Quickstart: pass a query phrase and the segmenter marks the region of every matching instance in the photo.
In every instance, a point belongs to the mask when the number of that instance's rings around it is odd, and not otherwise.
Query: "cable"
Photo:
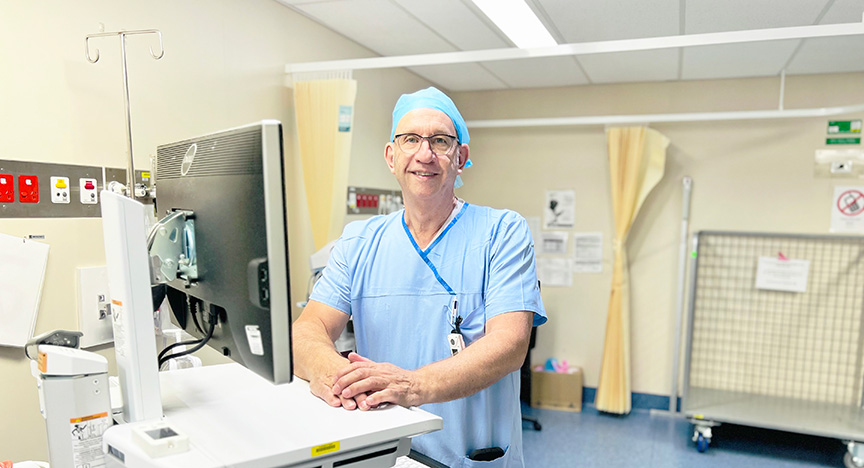
[[[201,349],[210,339],[213,335],[218,318],[218,314],[212,306],[209,316],[210,322],[210,326],[206,334],[202,339],[198,340],[174,343],[162,350],[159,355],[158,365],[157,369],[161,369],[162,365],[171,359],[180,357],[191,354]],[[196,345],[191,349],[168,355],[165,354],[170,350],[177,347],[187,345],[194,345]]]
[[[187,342],[184,344],[190,344],[197,343],[197,345],[188,350],[160,357],[158,364],[158,368],[161,368],[163,364],[171,359],[191,354],[202,348],[210,339],[215,329],[216,324],[214,319],[211,323],[206,336],[201,340],[194,342]],[[166,348],[163,352],[169,349],[185,343],[176,343]]]

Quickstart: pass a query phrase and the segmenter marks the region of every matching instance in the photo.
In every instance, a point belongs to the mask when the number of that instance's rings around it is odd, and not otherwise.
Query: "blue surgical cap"
[[[393,111],[393,120],[390,140],[394,140],[396,128],[400,120],[409,112],[416,109],[435,109],[444,112],[452,121],[456,130],[459,143],[464,144],[468,144],[470,139],[467,127],[465,121],[451,99],[441,91],[434,87],[430,87],[425,89],[417,91],[411,94],[403,94],[397,102]]]

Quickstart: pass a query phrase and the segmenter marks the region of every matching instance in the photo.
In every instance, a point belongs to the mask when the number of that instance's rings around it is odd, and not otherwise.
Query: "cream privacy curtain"
[[[630,229],[644,201],[650,192],[663,176],[669,138],[654,130],[644,127],[612,128],[607,130],[613,211],[615,229],[613,278],[608,311],[606,333],[600,378],[595,403],[598,410],[625,415],[631,411],[629,280],[626,241]]]
[[[356,96],[356,81],[349,79],[328,79],[311,81],[294,81],[294,96],[299,143],[306,197],[316,251],[340,235],[344,222],[348,172],[353,125],[353,108]]]

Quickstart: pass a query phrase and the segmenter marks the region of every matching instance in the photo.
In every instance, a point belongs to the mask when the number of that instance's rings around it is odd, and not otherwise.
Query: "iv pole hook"
[[[124,91],[126,116],[127,145],[128,159],[126,193],[131,198],[136,198],[135,191],[135,176],[133,152],[131,125],[131,112],[129,92],[128,76],[126,54],[126,36],[130,35],[147,34],[156,34],[159,39],[159,54],[154,53],[152,46],[150,48],[150,55],[156,60],[161,59],[164,55],[164,48],[162,38],[161,31],[154,29],[140,30],[109,32],[96,33],[85,36],[85,57],[88,62],[96,64],[100,57],[99,48],[95,49],[95,58],[91,57],[89,41],[91,38],[113,36],[120,36],[121,50],[121,57]]]

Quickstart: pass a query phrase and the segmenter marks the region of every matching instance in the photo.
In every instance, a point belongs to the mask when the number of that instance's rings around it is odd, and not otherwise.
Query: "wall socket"
[[[76,269],[78,301],[78,328],[83,334],[81,341],[81,347],[86,348],[113,342],[113,324],[109,304],[107,269],[104,265],[100,267],[80,267]]]

